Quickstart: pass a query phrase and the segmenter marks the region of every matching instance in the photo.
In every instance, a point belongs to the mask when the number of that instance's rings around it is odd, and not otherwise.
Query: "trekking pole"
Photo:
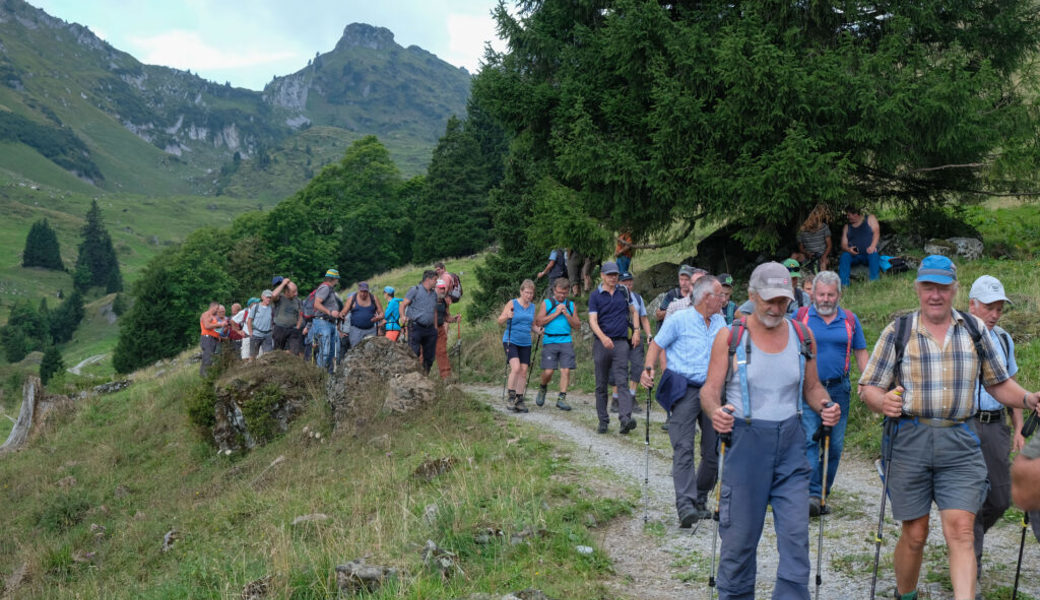
[[[719,531],[720,513],[721,488],[723,481],[723,476],[725,460],[725,454],[727,446],[731,444],[732,436],[732,432],[727,432],[719,435],[720,442],[718,480],[716,487],[716,500],[715,509],[713,514],[714,526],[714,531],[712,543],[712,548],[711,567],[708,584],[710,589],[710,599],[714,600],[716,588],[716,547]]]
[[[1019,585],[1022,562],[1025,539],[1029,525],[1029,516],[1028,512],[1023,512],[1021,537],[1013,591],[1012,596],[1012,600],[1017,600],[1017,594]]]
[[[883,539],[884,514],[886,503],[894,439],[898,429],[896,419],[886,418],[884,427],[885,435],[888,439],[888,448],[884,456],[883,485],[878,524],[875,540],[875,553],[872,578],[869,598],[873,600],[875,596],[881,544]]]
[[[536,357],[542,337],[540,333],[535,341],[535,345],[531,357],[531,365],[528,365],[528,371],[524,389],[524,394],[528,388],[532,370],[530,366],[536,364]]]
[[[456,381],[461,382],[462,378],[463,360],[461,326],[461,314],[457,321],[457,342],[456,342],[458,349],[458,371],[456,375]]]
[[[507,398],[506,393],[506,389],[510,372],[509,360],[507,350],[506,363],[505,376],[503,381],[502,398],[503,404]],[[506,348],[511,342],[511,326],[512,318],[510,317],[507,322]]]
[[[645,442],[645,465],[644,488],[644,525],[648,524],[649,481],[649,467],[650,445],[649,431],[650,415],[650,407],[652,400],[652,388],[647,388],[646,409]]]
[[[822,488],[820,508],[816,572],[815,583],[815,599],[819,600],[820,587],[822,583],[821,571],[822,559],[822,547],[826,501],[827,495],[829,446],[832,426],[822,425],[816,436],[816,442],[821,436],[823,439],[822,452]],[[828,408],[833,404],[829,401],[824,404],[824,408]]]

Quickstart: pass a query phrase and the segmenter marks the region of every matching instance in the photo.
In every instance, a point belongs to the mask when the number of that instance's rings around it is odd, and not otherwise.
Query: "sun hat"
[[[753,288],[763,300],[768,301],[782,296],[794,301],[794,296],[791,275],[785,266],[776,262],[768,262],[760,265],[753,270],[749,283],[749,287]]]
[[[331,268],[326,271],[324,278],[332,278],[339,279],[340,277],[338,270],[334,268]]]

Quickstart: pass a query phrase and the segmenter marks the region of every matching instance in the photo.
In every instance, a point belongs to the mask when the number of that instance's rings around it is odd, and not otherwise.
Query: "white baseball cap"
[[[791,276],[786,267],[776,262],[767,262],[756,267],[750,278],[749,287],[754,288],[762,299],[768,301],[781,296],[794,301],[794,297]]]
[[[989,304],[998,301],[1003,301],[1013,303],[1006,295],[1002,283],[995,277],[988,275],[984,275],[977,278],[970,289],[969,298],[984,304]]]

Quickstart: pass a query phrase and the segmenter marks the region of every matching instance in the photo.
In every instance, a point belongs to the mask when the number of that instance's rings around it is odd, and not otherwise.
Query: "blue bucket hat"
[[[948,285],[957,282],[956,267],[952,261],[948,257],[940,255],[929,255],[922,260],[918,269],[918,273],[916,281],[925,282],[931,282],[943,285]]]

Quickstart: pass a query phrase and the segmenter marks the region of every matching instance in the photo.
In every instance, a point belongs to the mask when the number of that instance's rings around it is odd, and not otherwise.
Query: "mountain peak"
[[[341,38],[337,44],[337,49],[349,47],[363,47],[375,50],[381,50],[395,47],[394,34],[387,28],[374,26],[362,23],[352,23],[347,25]]]

